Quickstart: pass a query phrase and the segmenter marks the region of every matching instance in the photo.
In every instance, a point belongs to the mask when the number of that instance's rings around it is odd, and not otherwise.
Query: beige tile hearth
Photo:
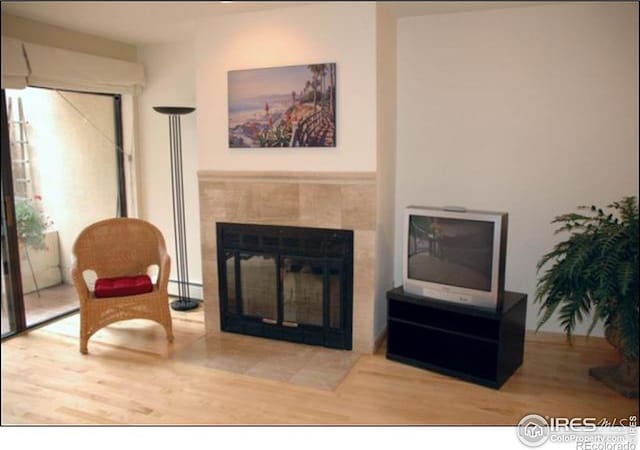
[[[300,195],[299,199],[300,207],[300,223],[304,223],[305,226],[331,228],[340,228],[341,224],[341,215],[342,205],[341,190],[339,185],[321,184],[301,184],[299,188]]]
[[[228,333],[215,333],[198,340],[174,353],[171,358],[184,363],[256,377],[310,387],[323,390],[335,390],[348,373],[360,355],[354,352],[293,343]]]

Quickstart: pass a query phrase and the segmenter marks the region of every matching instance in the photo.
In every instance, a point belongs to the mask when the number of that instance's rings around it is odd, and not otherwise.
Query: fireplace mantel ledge
[[[292,171],[225,171],[201,170],[197,172],[199,181],[226,182],[259,182],[282,183],[302,183],[325,184],[374,184],[376,181],[376,172],[314,172]]]

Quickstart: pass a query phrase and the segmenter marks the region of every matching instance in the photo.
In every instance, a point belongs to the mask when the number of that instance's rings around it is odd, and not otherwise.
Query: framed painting
[[[230,148],[318,147],[336,147],[336,63],[326,63],[231,71],[228,72],[228,135]]]

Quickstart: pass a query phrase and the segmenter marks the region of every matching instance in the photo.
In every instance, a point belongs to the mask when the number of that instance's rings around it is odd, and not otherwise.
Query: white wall
[[[172,198],[170,170],[169,124],[167,115],[161,115],[153,110],[153,106],[195,106],[196,102],[194,54],[192,42],[144,46],[139,49],[139,61],[145,66],[146,85],[142,95],[137,100],[137,117],[139,125],[138,151],[136,165],[138,171],[139,217],[151,222],[161,230],[165,238],[168,250],[172,258],[172,272],[171,279],[176,280]],[[196,117],[201,113],[198,110],[181,118],[183,169],[189,281],[198,284],[202,283],[200,248],[199,205],[197,179],[197,152]],[[197,288],[190,291],[193,297],[201,298],[201,289]],[[172,284],[169,292],[176,292]]]
[[[375,4],[342,4],[298,7],[272,11],[247,13],[204,20],[198,24],[196,36],[196,52],[199,159],[199,168],[204,170],[281,171],[372,171],[376,169],[376,37]],[[230,149],[228,145],[227,74],[229,70],[330,62],[337,62],[337,144],[336,148],[292,149]]]
[[[409,204],[454,205],[509,212],[509,234],[506,277],[506,289],[529,293],[528,328],[536,326],[538,306],[532,304],[536,281],[536,261],[561,238],[553,235],[554,226],[549,223],[557,214],[573,211],[580,204],[606,204],[625,195],[638,195],[638,4],[568,3],[499,10],[439,15],[400,19],[398,28],[398,137],[396,211],[396,280],[400,280],[401,209]],[[556,321],[543,329],[560,331]],[[577,331],[585,332],[589,321]]]
[[[183,156],[190,282],[202,283],[197,176],[197,170],[218,170],[372,171],[376,169],[376,72],[375,5],[332,5],[294,8],[276,11],[249,13],[203,20],[197,26],[196,44],[186,41],[181,43],[143,46],[139,50],[139,61],[144,65],[147,81],[144,91],[137,101],[137,117],[139,125],[138,154],[135,162],[138,168],[139,216],[157,225],[165,236],[169,248],[173,249],[173,235],[169,156],[168,119],[153,111],[151,107],[159,105],[195,105],[196,113],[182,117]],[[234,69],[253,68],[336,61],[339,87],[337,94],[337,148],[272,150],[266,149],[229,149],[227,127],[227,72]]]
[[[386,291],[394,287],[393,277],[394,273],[394,241],[395,225],[394,221],[395,203],[396,169],[396,102],[397,94],[396,63],[397,46],[396,37],[397,33],[396,20],[387,10],[387,5],[377,5],[377,127],[377,223],[376,246],[376,304],[374,320],[374,332],[376,337],[385,329],[387,316]]]

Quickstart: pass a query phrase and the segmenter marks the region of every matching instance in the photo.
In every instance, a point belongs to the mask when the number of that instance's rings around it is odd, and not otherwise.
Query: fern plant
[[[538,281],[536,296],[536,302],[542,303],[538,329],[558,310],[560,321],[570,341],[577,323],[582,321],[585,316],[593,311],[593,319],[588,331],[589,335],[597,323],[603,320],[607,338],[620,352],[624,361],[635,364],[637,377],[637,370],[639,327],[638,254],[638,205],[636,197],[626,197],[609,205],[606,210],[595,206],[578,208],[585,213],[573,213],[557,216],[552,223],[561,224],[556,233],[569,232],[569,239],[559,243],[538,262],[538,272],[550,265]]]

